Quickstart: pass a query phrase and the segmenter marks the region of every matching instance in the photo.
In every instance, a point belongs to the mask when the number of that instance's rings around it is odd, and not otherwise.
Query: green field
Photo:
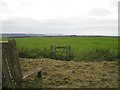
[[[35,57],[39,56],[41,55],[38,55],[34,54],[38,52],[39,51],[37,50],[42,51],[47,49],[48,52],[50,48],[50,45],[63,46],[70,45],[71,47],[71,52],[75,57],[72,59],[79,59],[77,60],[86,59],[92,59],[93,57],[98,58],[102,57],[104,54],[110,56],[110,57],[113,56],[112,59],[117,57],[118,51],[118,37],[105,37],[89,36],[81,36],[79,37],[38,37],[22,38],[15,38],[15,39],[17,43],[17,47],[19,50],[20,54],[23,53],[21,54],[25,54],[29,56],[30,56],[30,55],[34,57],[34,55],[36,55]],[[95,57],[96,51],[97,48],[100,51],[98,56]],[[7,38],[3,38],[3,40],[7,40]],[[24,55],[23,55],[24,57],[26,56]],[[43,56],[44,58],[44,55]]]

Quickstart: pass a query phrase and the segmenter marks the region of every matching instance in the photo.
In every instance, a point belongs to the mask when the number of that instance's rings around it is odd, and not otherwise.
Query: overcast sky
[[[33,33],[48,34],[52,33],[57,34],[67,34],[86,35],[118,35],[118,1],[120,0],[0,0],[0,30],[3,30],[0,32],[7,33]]]

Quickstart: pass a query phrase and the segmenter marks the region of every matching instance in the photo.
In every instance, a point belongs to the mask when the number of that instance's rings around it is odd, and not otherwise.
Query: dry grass
[[[84,62],[84,61],[79,62],[69,61],[64,61],[48,59],[24,59],[20,61],[21,63],[22,68],[23,72],[25,72],[31,69],[37,68],[38,67],[42,67],[42,79],[43,85],[47,87],[48,88],[107,88],[105,87],[112,88],[117,88],[118,86],[118,62],[116,61],[109,61],[111,62],[105,61],[88,61]]]

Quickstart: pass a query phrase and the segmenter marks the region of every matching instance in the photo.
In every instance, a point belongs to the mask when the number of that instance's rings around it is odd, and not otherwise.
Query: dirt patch
[[[118,62],[116,61],[109,61],[111,62],[105,61],[89,61],[85,62],[83,61],[79,62],[69,61],[64,61],[48,59],[24,59],[20,61],[21,63],[23,73],[24,73],[29,70],[32,69],[39,67],[42,67],[42,81],[44,85],[48,88],[106,88],[106,87],[110,88],[114,88],[118,87]]]

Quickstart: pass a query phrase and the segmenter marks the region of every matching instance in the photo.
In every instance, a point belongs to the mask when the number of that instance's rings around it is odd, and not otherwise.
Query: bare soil
[[[118,62],[116,61],[82,61],[78,62],[72,61],[65,61],[49,59],[23,59],[21,60],[20,61],[21,65],[23,73],[24,73],[35,68],[42,67],[42,82],[45,87],[50,88],[117,88],[118,86]]]

